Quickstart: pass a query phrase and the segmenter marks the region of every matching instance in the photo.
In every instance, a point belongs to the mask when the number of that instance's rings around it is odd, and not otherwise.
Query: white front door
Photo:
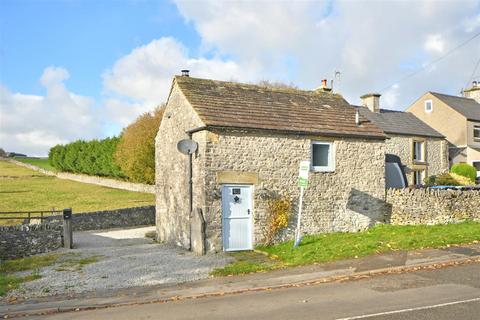
[[[246,185],[224,185],[222,188],[222,214],[223,226],[222,230],[223,236],[223,247],[225,251],[253,250],[253,224],[252,191],[253,187]]]

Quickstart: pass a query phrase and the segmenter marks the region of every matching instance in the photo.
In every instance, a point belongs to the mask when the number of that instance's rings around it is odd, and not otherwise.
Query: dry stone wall
[[[426,188],[424,189],[391,189],[387,190],[387,201],[390,206],[391,215],[389,220],[391,224],[402,225],[454,223],[469,219],[474,220],[480,220],[480,190],[442,190]]]
[[[6,226],[0,227],[0,260],[14,259],[41,253],[49,252],[57,249],[62,246],[63,234],[63,225],[56,223],[46,223],[42,224],[23,225],[13,226]]]

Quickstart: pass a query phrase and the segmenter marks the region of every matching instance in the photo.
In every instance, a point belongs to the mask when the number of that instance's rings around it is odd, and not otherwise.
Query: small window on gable
[[[424,102],[425,108],[425,112],[432,112],[433,108],[433,101],[431,100],[427,100]]]
[[[416,162],[425,162],[425,142],[423,141],[413,141],[413,161]]]
[[[473,136],[475,140],[480,140],[480,125],[474,125],[473,130]]]
[[[334,144],[330,142],[325,142],[313,141],[311,148],[311,162],[312,170],[314,171],[327,172],[331,172],[335,170],[335,157]]]

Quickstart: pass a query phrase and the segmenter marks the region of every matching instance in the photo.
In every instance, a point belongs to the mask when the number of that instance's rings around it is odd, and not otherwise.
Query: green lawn
[[[50,164],[48,158],[39,158],[21,157],[16,157],[15,160],[25,163],[37,166],[44,169],[51,171],[55,171],[56,169],[52,166]]]
[[[0,212],[9,211],[44,210],[72,208],[73,212],[84,212],[114,209],[138,206],[150,205],[154,205],[154,195],[152,194],[134,192],[110,188],[51,177],[5,161],[0,161]],[[0,220],[0,224],[11,224],[15,221],[5,220]]]
[[[293,241],[286,242],[272,246],[258,246],[257,251],[263,253],[234,254],[235,261],[224,268],[214,270],[213,275],[221,275],[240,274],[308,264],[329,262],[342,259],[360,257],[397,250],[410,250],[443,247],[449,245],[471,243],[475,241],[480,241],[480,223],[469,221],[456,224],[452,224],[429,226],[402,226],[380,225],[363,232],[353,233],[334,233],[313,235],[304,237],[299,247],[293,250]],[[261,260],[260,256],[268,256]]]

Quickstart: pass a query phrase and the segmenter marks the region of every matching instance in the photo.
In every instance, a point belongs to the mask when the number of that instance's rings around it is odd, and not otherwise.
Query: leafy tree
[[[7,157],[7,155],[3,148],[0,148],[0,157]]]
[[[115,160],[118,165],[126,176],[132,181],[143,183],[154,184],[155,180],[155,137],[158,131],[164,110],[163,106],[158,106],[153,113],[145,113],[137,118],[134,122],[127,127],[123,129],[115,154]]]

